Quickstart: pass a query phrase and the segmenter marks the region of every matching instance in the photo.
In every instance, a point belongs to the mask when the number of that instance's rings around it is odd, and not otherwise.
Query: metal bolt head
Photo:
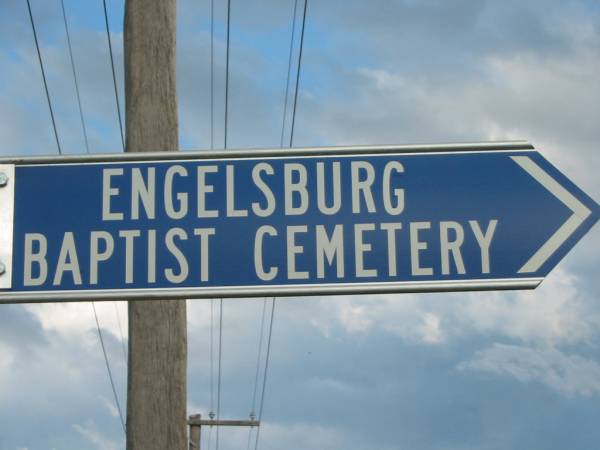
[[[3,172],[0,172],[0,187],[3,187],[7,185],[9,179],[7,175]]]
[[[0,262],[0,276],[4,274],[6,271],[6,267],[4,263],[2,262]]]

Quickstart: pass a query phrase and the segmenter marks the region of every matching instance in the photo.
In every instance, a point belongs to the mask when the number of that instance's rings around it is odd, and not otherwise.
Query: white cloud
[[[87,440],[91,444],[96,448],[100,450],[121,450],[123,447],[123,445],[111,439],[107,436],[98,431],[95,426],[92,422],[89,422],[84,425],[74,424],[73,428]]]
[[[360,305],[346,304],[339,312],[339,318],[349,332],[366,332],[370,330],[373,324],[373,318],[367,305]]]
[[[92,307],[90,302],[68,303],[29,304],[24,306],[40,323],[45,331],[53,331],[64,337],[79,337],[86,340],[89,345],[97,345],[97,337],[88,331],[97,329]],[[121,330],[125,339],[127,335],[127,302],[96,302],[95,306],[102,329],[108,331],[117,339],[121,340]]]
[[[511,345],[497,344],[487,349],[477,352],[471,360],[460,364],[457,369],[477,371],[512,377],[521,382],[538,382],[568,397],[600,395],[600,365],[596,362],[577,355],[567,355],[554,348],[533,348]]]
[[[475,335],[498,334],[525,342],[541,343],[549,345],[591,342],[597,336],[600,325],[600,312],[594,307],[595,299],[579,291],[581,279],[558,267],[535,291],[493,292],[479,292],[448,294],[412,294],[340,297],[333,299],[323,299],[317,304],[320,312],[312,315],[312,324],[326,336],[331,336],[333,328],[338,326],[348,333],[368,333],[374,330],[384,331],[401,337],[406,340],[428,344],[439,344],[449,340]]]
[[[14,355],[11,349],[6,345],[0,342],[0,380],[2,380],[4,375],[10,368],[14,360]]]
[[[325,391],[337,391],[345,393],[351,393],[356,392],[358,388],[349,383],[334,378],[328,377],[311,377],[307,382],[307,384],[314,388],[321,389]]]
[[[441,328],[441,322],[440,317],[435,314],[431,313],[425,313],[423,316],[423,322],[420,328],[422,335],[422,339],[424,342],[433,344],[435,343],[439,343],[443,341],[443,334]]]
[[[357,433],[353,433],[346,429],[324,426],[313,423],[299,422],[289,424],[273,422],[263,422],[260,441],[260,448],[267,450],[290,448],[290,442],[293,448],[307,450],[334,450],[348,448],[360,450],[372,450],[374,443],[362,441]],[[247,445],[241,434],[236,446],[231,444],[229,448],[243,448]],[[377,444],[379,450],[391,450],[390,447]],[[224,443],[233,444],[234,441],[224,441]]]
[[[508,337],[528,342],[540,342],[549,344],[587,342],[597,334],[597,325],[600,321],[598,311],[593,308],[594,299],[579,292],[580,279],[558,267],[535,291],[520,291],[513,293],[492,292],[485,294],[469,294],[463,304],[459,312],[464,322],[470,325],[471,330],[483,333],[500,333]]]
[[[103,405],[109,412],[112,417],[119,417],[119,412],[114,401],[115,400],[109,400],[106,398],[102,396],[98,396],[98,397]]]

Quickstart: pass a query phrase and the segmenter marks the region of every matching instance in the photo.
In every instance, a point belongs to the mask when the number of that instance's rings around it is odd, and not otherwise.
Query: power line
[[[108,373],[112,391],[124,433],[126,433],[126,427],[118,397],[115,386],[104,342],[103,335],[101,330],[97,313],[94,302],[91,302],[92,307],[96,323],[98,334]]]
[[[230,40],[230,19],[231,1],[227,0],[227,24],[226,47],[226,69],[225,92],[224,132],[224,148],[227,149],[228,115],[228,103],[229,81],[229,62]],[[221,297],[220,301],[219,336],[218,370],[217,403],[217,421],[220,417],[221,389],[222,337],[222,324],[223,318],[222,314],[223,310],[223,300]],[[217,427],[216,432],[215,449],[219,450],[219,427]],[[212,33],[211,35],[211,53],[212,51]]]
[[[210,0],[210,146],[211,150],[214,149],[214,0]],[[214,299],[211,298],[210,303],[210,407],[209,416],[211,420],[214,416]],[[210,450],[212,441],[212,434],[213,426],[209,428],[207,448]]]
[[[64,0],[61,0],[61,5],[63,20],[67,41],[71,65],[79,111],[80,120],[86,148],[86,153],[90,155],[90,150],[81,100],[77,74],[73,53],[69,29]],[[117,303],[113,302],[115,309],[124,357],[125,365],[127,365],[127,355],[125,347],[121,323],[120,316],[118,310]],[[97,315],[95,314],[98,332],[101,336],[101,331]],[[104,351],[105,362],[107,367],[110,367],[108,356]],[[109,378],[111,378],[111,385],[112,383],[112,375],[109,368]]]
[[[255,414],[256,399],[259,371],[259,365],[262,353],[262,349],[264,333],[264,329],[266,310],[266,297],[263,300],[263,307],[261,321],[261,328],[260,333],[256,367],[255,378],[252,403],[251,414]]]
[[[52,106],[46,77],[44,68],[40,49],[35,25],[31,8],[30,1],[31,0],[27,0],[27,5],[32,29],[37,53],[39,63],[42,75],[45,92],[50,113],[53,128],[57,146],[59,155],[62,155],[62,151],[57,130],[56,123]]]
[[[211,302],[210,323],[210,410],[209,414],[213,414],[214,408],[214,299],[211,298]]]
[[[280,141],[280,147],[284,148],[283,147],[284,134],[287,115],[287,110],[291,72],[293,49],[296,25],[296,17],[298,0],[294,0],[294,5],[292,19],[292,30],[290,42],[290,48],[288,60],[288,66],[287,73],[286,86],[284,100],[284,107],[282,125]]]
[[[266,392],[267,377],[271,347],[272,334],[274,317],[276,298],[273,296],[272,301],[271,314],[269,328],[267,344],[266,356],[262,388],[258,420],[262,422],[262,417],[264,404],[265,390]],[[257,427],[256,437],[255,450],[257,450],[259,441],[261,427]]]
[[[81,100],[77,74],[73,53],[69,29],[64,0],[61,0],[61,7],[69,54],[78,105],[80,120],[86,149],[86,153],[90,154],[89,144]],[[125,423],[116,391],[108,356],[104,343],[103,336],[100,325],[94,302],[91,302],[98,334],[101,345],[103,355],[112,390],[115,402],[119,415],[121,424],[125,433]],[[118,311],[116,302],[114,302],[115,310],[117,314],[117,318],[125,362],[127,362],[126,354],[120,318]]]
[[[256,366],[255,377],[250,418],[253,421],[255,417],[256,399],[257,394],[260,364],[261,359],[263,342],[265,321],[267,298],[266,300],[266,296],[263,300],[263,305],[258,349]],[[253,429],[252,426],[249,430],[248,436],[247,449],[250,450],[252,431]]]
[[[121,113],[118,90],[115,69],[111,38],[110,35],[110,31],[107,8],[106,0],[103,0],[103,4],[105,23],[106,31],[108,42],[108,46],[111,65],[112,75],[114,90],[117,112],[121,139],[123,152],[125,149],[125,141]]]
[[[214,355],[214,300],[212,297],[210,300],[210,347],[209,345],[210,351],[210,405],[209,418],[212,419],[214,418]],[[212,426],[209,428],[208,441],[208,449],[210,450],[211,444],[212,431],[213,427]]]
[[[114,307],[116,314],[119,332],[120,336],[120,340],[124,358],[125,365],[127,368],[127,351],[125,345],[124,337],[121,324],[120,315],[118,308],[118,304],[117,302],[113,302]]]
[[[231,0],[227,0],[227,22],[226,45],[226,61],[225,98],[224,129],[224,148],[227,149],[228,139],[228,111],[229,83],[229,71],[230,37],[230,12]]]
[[[209,429],[208,437],[207,438],[208,444],[207,448],[210,450],[211,446],[211,442],[213,426],[210,426]]]
[[[211,0],[210,4],[211,6],[210,14],[211,18],[211,22],[210,26],[211,30],[210,39],[210,106],[210,146],[211,150],[214,149],[214,0]]]
[[[68,23],[65,9],[64,0],[61,0],[61,6],[64,25],[68,47],[69,52],[70,60],[74,83],[76,94],[81,125],[87,154],[91,154],[90,153],[89,143],[85,123],[79,87],[78,78],[75,65],[72,48]]]
[[[219,339],[218,362],[218,368],[217,391],[217,420],[221,419],[220,418],[221,390],[221,379],[222,357],[222,340],[223,318],[223,300],[221,297],[220,302],[219,325]],[[219,427],[216,428],[216,450],[220,449],[219,448]]]
[[[297,102],[301,69],[302,56],[304,40],[307,6],[308,0],[305,0],[304,5],[299,52],[293,108],[292,113],[292,121],[290,133],[290,140],[289,147],[293,147],[293,140],[295,125],[295,120],[297,108]],[[274,317],[276,302],[276,298],[274,296],[272,302],[271,313],[268,336],[263,380],[258,420],[262,421],[264,405],[264,399],[266,390],[268,369],[269,365]],[[288,65],[288,78],[286,84],[286,90],[284,112],[284,118],[282,126],[281,145],[283,148],[283,136],[285,124],[285,115],[287,111],[287,101],[289,85],[291,57],[292,54],[295,25],[296,10],[297,0],[294,6],[294,22],[292,30],[292,35],[290,47],[290,55]],[[255,450],[259,449],[258,448],[261,427],[258,427],[256,434]]]
[[[294,99],[292,117],[292,121],[290,133],[290,142],[289,147],[291,148],[293,145],[293,141],[295,126],[296,111],[298,94],[301,68],[303,48],[305,29],[307,6],[308,0],[305,0],[301,32],[299,55],[297,69],[296,82]]]

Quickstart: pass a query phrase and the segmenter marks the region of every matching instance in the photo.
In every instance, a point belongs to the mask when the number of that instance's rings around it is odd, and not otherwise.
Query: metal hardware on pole
[[[256,427],[260,427],[260,421],[254,420],[242,420],[212,419],[202,419],[200,414],[189,415],[188,424],[190,429],[189,450],[199,450],[200,448],[201,426],[235,426]]]

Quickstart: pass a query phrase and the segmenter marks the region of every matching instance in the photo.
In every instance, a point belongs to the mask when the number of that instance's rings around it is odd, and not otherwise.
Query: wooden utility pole
[[[183,450],[187,448],[186,427],[186,380],[187,356],[186,303],[182,301],[129,301],[129,343],[127,421],[127,450]],[[126,100],[126,152],[152,151],[178,151],[178,124],[176,86],[176,0],[127,0],[125,8],[124,41]]]

